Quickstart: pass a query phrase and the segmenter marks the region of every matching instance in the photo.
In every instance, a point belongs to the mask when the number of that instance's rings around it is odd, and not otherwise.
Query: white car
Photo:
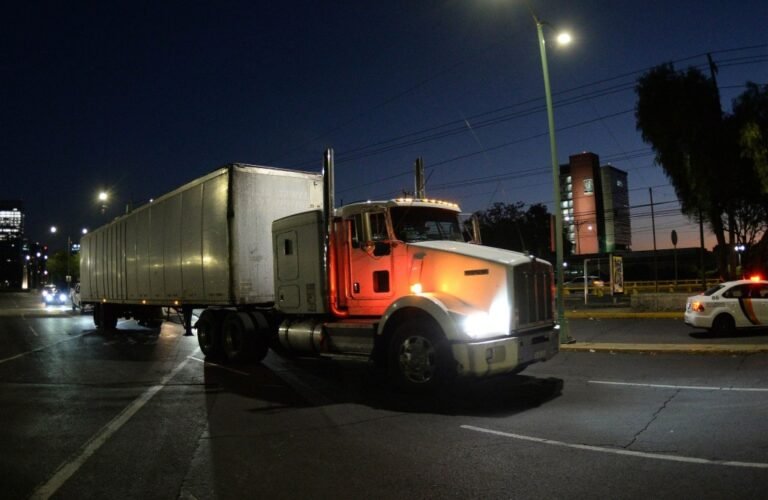
[[[768,281],[755,279],[725,282],[718,284],[701,294],[688,298],[684,318],[686,324],[698,328],[704,328],[719,334],[731,332],[736,328],[768,328]]]

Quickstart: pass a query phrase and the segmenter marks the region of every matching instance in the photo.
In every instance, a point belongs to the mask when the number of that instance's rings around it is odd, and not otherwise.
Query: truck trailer
[[[464,241],[457,204],[427,198],[417,189],[417,197],[355,203],[335,208],[333,151],[327,150],[322,174],[233,163],[200,177],[84,236],[81,242],[81,302],[94,307],[94,322],[98,328],[115,329],[119,317],[132,318],[151,328],[161,325],[163,307],[182,310],[187,334],[195,328],[201,350],[208,358],[233,362],[263,359],[271,346],[297,355],[361,357],[386,370],[400,387],[415,391],[431,389],[455,377],[480,377],[521,371],[528,365],[550,359],[559,351],[559,340],[553,305],[553,269],[550,263],[532,256]],[[192,310],[203,310],[193,326]]]

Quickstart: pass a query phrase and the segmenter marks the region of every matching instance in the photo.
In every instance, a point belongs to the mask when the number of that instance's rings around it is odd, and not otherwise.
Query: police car
[[[684,318],[686,324],[698,328],[708,329],[714,333],[727,333],[732,331],[736,328],[768,328],[768,281],[757,278],[753,278],[749,280],[742,280],[720,283],[701,294],[688,298]]]

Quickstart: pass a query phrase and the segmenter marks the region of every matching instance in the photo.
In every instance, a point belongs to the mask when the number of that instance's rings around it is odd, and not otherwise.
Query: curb
[[[768,353],[768,344],[721,344],[717,345],[709,344],[642,344],[620,343],[602,343],[576,342],[578,343],[560,345],[560,350],[566,352],[587,352],[594,353],[598,352],[621,353],[649,353],[672,354],[710,354],[743,355],[762,353]]]
[[[642,312],[620,311],[608,311],[604,310],[596,311],[566,311],[564,316],[568,319],[678,319],[683,320],[684,316],[684,312]]]

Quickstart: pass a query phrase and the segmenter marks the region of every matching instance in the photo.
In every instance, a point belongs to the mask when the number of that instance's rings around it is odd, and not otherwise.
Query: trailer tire
[[[100,328],[105,331],[114,331],[117,326],[118,317],[118,313],[117,309],[113,306],[108,304],[102,304],[100,309],[101,315],[100,324]]]
[[[408,392],[415,393],[429,392],[446,383],[452,378],[452,358],[449,344],[433,321],[426,318],[415,318],[407,321],[396,327],[393,333],[389,353],[389,364],[390,374],[397,387]]]
[[[248,313],[232,311],[225,317],[222,328],[222,343],[223,351],[228,361],[235,363],[240,363],[250,360],[255,351],[254,347],[256,335],[256,328],[253,321]]]
[[[195,325],[197,332],[198,341],[200,349],[206,357],[215,358],[221,355],[222,351],[221,344],[221,315],[209,310],[203,311]]]
[[[93,320],[94,324],[97,329],[100,328],[101,322],[101,305],[100,303],[96,303],[93,307]]]
[[[257,311],[249,313],[249,315],[254,325],[255,329],[253,341],[250,345],[252,350],[251,355],[251,359],[257,362],[262,361],[268,353],[270,341],[270,329],[268,319],[260,312]]]

